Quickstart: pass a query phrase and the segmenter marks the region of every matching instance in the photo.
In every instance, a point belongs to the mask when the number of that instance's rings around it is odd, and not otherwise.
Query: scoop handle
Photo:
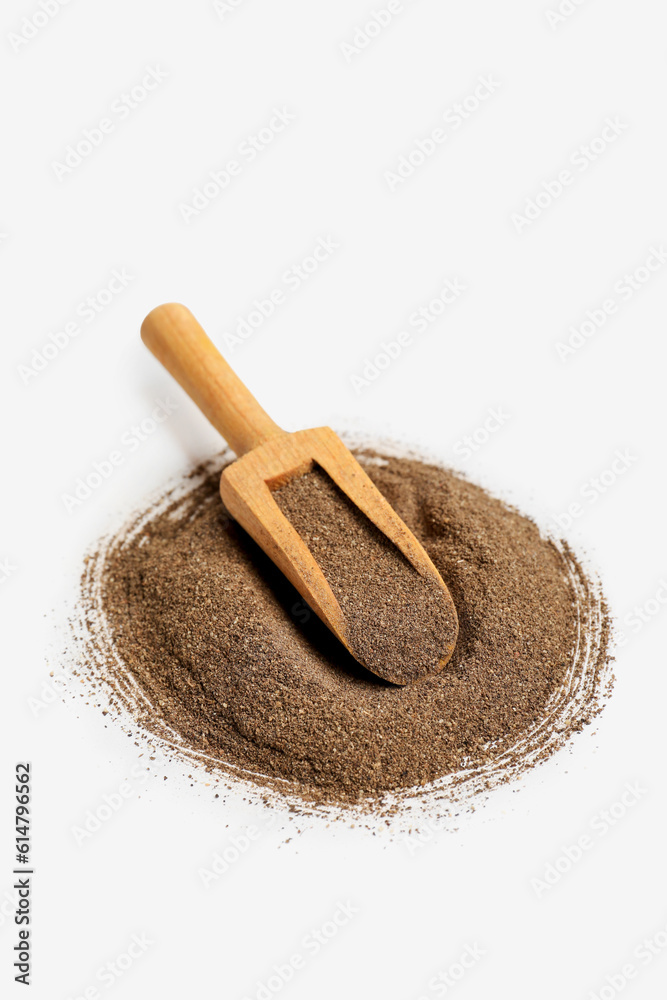
[[[148,315],[141,326],[141,336],[144,343],[194,401],[239,457],[271,438],[284,433],[280,427],[270,418],[222,356],[190,311],[182,304],[170,303],[156,307]]]

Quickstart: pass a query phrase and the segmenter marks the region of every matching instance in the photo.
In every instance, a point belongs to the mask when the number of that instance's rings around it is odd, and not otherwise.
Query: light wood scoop
[[[153,310],[142,323],[141,334],[144,343],[184,389],[237,454],[238,459],[226,467],[221,476],[220,493],[229,512],[281,570],[311,608],[356,658],[348,643],[345,616],[315,557],[272,497],[272,491],[319,465],[341,490],[400,551],[421,576],[432,579],[442,589],[451,606],[455,627],[451,636],[444,637],[442,658],[429,673],[437,673],[451,658],[459,629],[453,603],[446,585],[421,544],[387,502],[349,450],[329,426],[290,433],[283,431],[264,411],[218,351],[189,310],[181,304],[165,304]],[[406,682],[387,675],[380,665],[374,664],[368,668],[386,680],[401,683]]]

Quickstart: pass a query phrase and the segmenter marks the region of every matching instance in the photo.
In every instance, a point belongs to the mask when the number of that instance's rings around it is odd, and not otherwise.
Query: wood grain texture
[[[240,457],[221,473],[220,495],[230,513],[281,570],[312,609],[350,651],[344,614],[312,553],[276,503],[272,491],[318,464],[344,493],[397,548],[422,576],[431,578],[442,588],[457,622],[453,601],[445,584],[422,545],[388,503],[349,450],[329,426],[287,434],[272,421],[227,364],[187,308],[171,304],[152,311],[142,325],[142,339],[178,381]],[[440,670],[451,658],[458,633],[453,635],[438,666]],[[374,665],[373,671],[387,680],[396,681]]]
[[[157,307],[145,319],[141,328],[142,341],[184,389],[237,454],[241,456],[266,440],[283,432],[266,413],[218,351],[190,311],[183,305],[172,303]]]

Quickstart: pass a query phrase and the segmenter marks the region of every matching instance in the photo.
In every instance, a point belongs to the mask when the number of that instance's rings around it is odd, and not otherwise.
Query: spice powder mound
[[[429,673],[437,673],[441,662],[453,645],[458,627],[454,610],[442,587],[429,578],[422,577],[396,547],[368,519],[317,465],[312,471],[293,479],[273,494],[278,505],[303,539],[323,572],[341,608],[347,629],[346,642],[362,665],[397,683],[409,683]]]
[[[599,713],[610,688],[608,619],[604,597],[565,544],[546,538],[529,518],[449,470],[411,458],[382,457],[367,451],[356,454],[375,484],[425,547],[452,594],[459,618],[459,637],[453,657],[442,672],[401,688],[378,679],[361,667],[312,612],[275,566],[226,512],[219,497],[219,474],[230,455],[195,472],[166,491],[90,554],[82,580],[81,610],[86,632],[85,651],[78,669],[148,732],[177,743],[183,755],[199,757],[222,775],[274,789],[304,803],[381,809],[383,801],[409,800],[472,780],[485,789],[507,780],[552,754]],[[299,487],[278,499],[306,537]],[[423,622],[422,642],[431,643],[433,620]]]

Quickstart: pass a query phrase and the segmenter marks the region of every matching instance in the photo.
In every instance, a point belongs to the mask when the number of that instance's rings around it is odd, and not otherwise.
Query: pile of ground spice
[[[218,494],[219,473],[225,459],[170,489],[90,554],[83,580],[83,607],[87,641],[84,671],[146,730],[178,743],[184,753],[205,758],[208,767],[313,803],[378,803],[387,792],[413,797],[424,786],[475,774],[486,788],[549,756],[599,711],[608,660],[608,629],[604,599],[565,545],[545,538],[531,520],[450,471],[417,460],[357,454],[372,479],[427,550],[453,595],[461,628],[453,658],[440,674],[400,688],[367,673],[308,608],[275,566],[225,512]]]
[[[345,495],[322,469],[316,467],[313,471],[294,479],[273,494],[280,508],[304,540],[324,574],[342,610],[346,626],[346,641],[357,659],[372,672],[395,683],[405,684],[439,671],[442,660],[447,658],[456,637],[458,626],[454,609],[444,589],[429,578],[422,577],[402,554]]]

